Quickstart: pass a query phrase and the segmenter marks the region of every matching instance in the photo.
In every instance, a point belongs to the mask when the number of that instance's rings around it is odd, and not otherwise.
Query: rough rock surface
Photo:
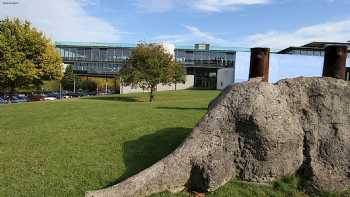
[[[242,180],[254,182],[270,182],[277,178],[294,173],[299,173],[303,180],[304,188],[309,190],[340,191],[350,187],[350,82],[329,78],[296,78],[280,81],[275,84],[264,83],[257,79],[242,83],[232,85],[224,90],[209,106],[209,110],[182,145],[169,155],[149,168],[112,187],[92,192],[87,192],[86,197],[107,197],[144,196],[163,191],[179,191],[185,188],[200,192],[213,191],[233,178],[237,177]]]

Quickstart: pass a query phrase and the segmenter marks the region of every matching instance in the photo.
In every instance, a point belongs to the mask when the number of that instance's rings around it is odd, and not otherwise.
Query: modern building
[[[192,46],[175,46],[171,44],[161,43],[167,51],[173,55],[176,61],[183,65],[187,74],[193,76],[191,80],[195,88],[206,89],[222,89],[232,82],[241,81],[248,76],[245,70],[249,68],[250,48],[230,48],[216,47],[205,43]],[[115,75],[123,65],[127,63],[132,49],[136,47],[136,44],[103,43],[81,42],[56,42],[56,47],[60,54],[64,63],[73,65],[75,74],[80,77],[93,78],[98,78],[101,80],[110,81],[109,84],[114,84],[107,88],[123,91],[129,88],[120,88],[119,81],[115,79]],[[316,68],[322,67],[324,48],[329,45],[348,45],[350,50],[350,42],[341,43],[333,42],[314,42],[298,47],[290,47],[280,51],[271,50],[271,57],[270,61],[271,67],[275,66],[273,72],[283,77],[299,76],[305,74],[305,76],[317,76]],[[310,74],[299,73],[295,64],[299,66],[304,65],[311,68],[310,64],[316,66],[313,72],[307,72]],[[350,80],[350,68],[346,68],[346,79]],[[283,73],[291,69],[288,73]]]
[[[127,62],[130,52],[131,48],[135,47],[135,45],[124,44],[102,43],[75,42],[74,42],[56,42],[55,44],[57,49],[59,52],[64,63],[73,65],[75,73],[80,76],[97,77],[114,77],[115,73],[117,73],[121,66]]]
[[[179,47],[175,49],[175,55],[176,61],[182,64],[186,69],[187,74],[194,75],[194,88],[201,88],[216,89],[217,85],[217,77],[219,69],[228,68],[234,69],[236,57],[236,53],[237,49],[211,48],[209,44],[197,44],[193,47]]]
[[[302,55],[313,56],[324,56],[324,48],[330,45],[344,45],[348,46],[349,50],[348,54],[349,52],[350,54],[350,42],[342,42],[344,43],[338,42],[312,42],[305,45],[298,47],[289,47],[278,52],[280,54]]]
[[[55,44],[65,64],[72,64],[74,67],[74,72],[79,76],[92,77],[113,78],[119,70],[128,60],[132,48],[137,46],[134,44],[102,43],[80,42],[56,42]],[[216,89],[217,85],[217,74],[219,69],[224,68],[230,68],[234,69],[236,53],[237,50],[245,50],[249,51],[249,49],[235,48],[213,48],[208,44],[197,44],[193,47],[173,47],[170,45],[166,45],[167,50],[174,50],[175,60],[183,65],[188,75],[194,75],[194,88]]]
[[[324,56],[324,51],[327,46],[332,45],[343,45],[348,46],[348,57],[350,57],[350,41],[346,41],[348,42],[312,42],[302,46],[298,47],[289,47],[278,52],[280,54],[300,55],[309,56]],[[346,66],[346,70],[345,79],[346,80],[350,81],[350,68]]]

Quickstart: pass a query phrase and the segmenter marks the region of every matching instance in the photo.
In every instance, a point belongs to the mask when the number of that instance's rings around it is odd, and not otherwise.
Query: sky
[[[218,46],[239,47],[268,47],[276,49],[281,49],[291,46],[299,46],[314,41],[335,41],[344,42],[350,40],[350,0],[0,0],[0,18],[7,17],[17,17],[28,20],[48,37],[55,41],[113,42],[124,43],[151,42],[169,42],[178,45],[191,45],[195,43],[204,42]]]

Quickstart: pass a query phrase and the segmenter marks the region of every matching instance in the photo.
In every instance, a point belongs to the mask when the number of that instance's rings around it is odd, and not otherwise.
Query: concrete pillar
[[[253,78],[262,77],[263,79],[263,81],[268,82],[269,74],[269,63],[270,49],[268,48],[252,48],[251,50],[250,69],[249,75],[249,79]]]
[[[345,79],[345,69],[348,50],[347,46],[335,45],[330,45],[332,46],[326,46],[325,51],[324,64],[322,77],[330,77],[338,79]]]

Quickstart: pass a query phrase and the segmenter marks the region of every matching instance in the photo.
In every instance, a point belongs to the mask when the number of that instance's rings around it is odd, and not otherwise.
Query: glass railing
[[[92,61],[109,62],[121,62],[125,61],[124,62],[128,60],[128,57],[109,57],[105,58],[83,57],[71,57],[61,56],[61,58],[65,61]]]

